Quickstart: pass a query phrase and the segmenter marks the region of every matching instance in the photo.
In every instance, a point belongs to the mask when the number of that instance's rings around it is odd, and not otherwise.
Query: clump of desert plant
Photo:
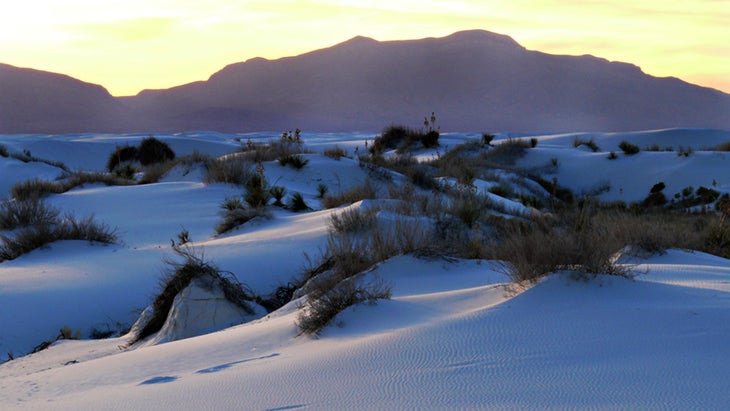
[[[295,212],[307,211],[311,209],[306,202],[303,195],[299,192],[294,192],[289,199],[288,204],[288,209]]]
[[[323,183],[319,183],[317,187],[318,197],[318,198],[322,199],[327,194],[329,190],[326,184]]]
[[[152,314],[146,323],[139,328],[129,343],[130,345],[144,339],[160,330],[164,324],[174,301],[175,297],[195,280],[211,289],[216,287],[222,290],[227,300],[233,303],[252,316],[255,312],[250,303],[256,298],[239,283],[233,274],[222,271],[214,264],[206,260],[202,252],[198,252],[190,245],[172,247],[173,251],[182,261],[171,259],[165,261],[167,268],[160,282],[160,291],[152,304]]]
[[[376,278],[368,283],[359,278],[348,278],[334,284],[337,278],[326,278],[316,277],[308,286],[309,294],[306,303],[302,305],[300,314],[297,319],[297,324],[302,334],[317,334],[342,311],[354,305],[364,303],[375,304],[378,299],[389,299],[391,295],[391,287]]]
[[[336,195],[326,195],[323,199],[323,204],[325,208],[332,208],[347,204],[351,204],[366,199],[373,199],[377,198],[378,192],[377,188],[367,179],[363,184],[355,186]]]
[[[378,155],[388,150],[397,149],[397,153],[403,153],[415,144],[419,143],[425,148],[434,148],[439,146],[438,142],[440,135],[438,127],[436,125],[436,118],[435,113],[432,113],[430,118],[424,118],[424,127],[419,130],[414,129],[401,125],[393,125],[388,127],[375,139],[370,147],[370,153],[373,155]]]
[[[5,158],[9,157],[9,152],[6,146],[0,144],[0,157],[5,157]]]
[[[371,229],[375,226],[377,213],[381,210],[377,207],[368,207],[364,208],[349,208],[339,213],[333,213],[330,218],[329,225],[331,231],[335,233],[358,233]]]
[[[550,273],[561,271],[570,271],[580,273],[616,275],[626,277],[633,276],[627,267],[615,263],[615,255],[626,245],[623,238],[615,232],[616,226],[610,217],[601,213],[589,202],[585,202],[577,208],[563,211],[556,220],[542,220],[531,223],[523,223],[511,226],[498,242],[498,258],[506,263],[507,271],[514,281],[535,281]]]
[[[92,216],[80,220],[71,215],[67,216],[60,220],[29,226],[15,231],[13,235],[0,235],[0,261],[7,260],[12,260],[22,255],[56,241],[67,240],[82,240],[107,244],[114,244],[118,238],[116,231],[105,224],[96,222]]]
[[[173,168],[178,164],[176,161],[172,160],[168,161],[156,163],[149,165],[144,168],[144,173],[141,179],[140,178],[139,184],[148,184],[157,183],[163,177]]]
[[[294,154],[287,154],[278,158],[280,165],[285,166],[290,166],[297,170],[301,169],[309,163],[309,160],[304,158],[300,155]]]
[[[36,225],[52,224],[57,220],[60,212],[57,208],[47,205],[43,200],[36,197],[23,200],[4,200],[0,201],[0,229],[9,230]]]
[[[66,191],[63,185],[59,182],[53,182],[36,178],[15,184],[11,189],[11,195],[14,200],[24,200],[44,197],[50,194],[59,194]]]
[[[286,191],[285,187],[281,186],[273,186],[269,189],[270,193],[274,198],[274,205],[279,207],[283,207],[285,205],[282,201],[283,198],[286,193]]]
[[[632,155],[636,154],[640,152],[640,150],[639,146],[630,143],[626,141],[621,141],[619,145],[619,148],[627,155]]]
[[[615,152],[616,151],[611,151],[608,156],[607,158],[610,160],[614,160],[618,158],[618,157]]]
[[[581,146],[585,146],[589,148],[592,152],[598,152],[600,151],[600,147],[598,146],[593,138],[588,139],[584,139],[577,137],[573,140],[573,146],[577,148]]]
[[[340,160],[342,158],[340,157],[345,157],[347,156],[347,152],[343,149],[338,146],[337,146],[324,150],[323,154],[328,157],[336,160]]]
[[[482,144],[487,145],[489,146],[495,137],[495,135],[490,133],[482,133],[481,142]]]
[[[169,161],[175,159],[175,154],[168,144],[150,136],[142,140],[137,150],[137,159],[142,166]]]
[[[530,147],[530,142],[523,139],[509,139],[504,141],[488,152],[483,155],[485,161],[501,166],[509,166],[514,165],[517,160],[523,157],[526,153],[526,149]]]
[[[137,157],[138,151],[137,147],[133,146],[126,145],[124,146],[117,146],[114,151],[109,157],[107,163],[107,171],[111,172],[117,169],[122,164],[136,161]]]
[[[717,151],[730,151],[730,141],[728,142],[726,142],[719,145],[713,150]]]
[[[530,138],[530,146],[531,148],[535,148],[538,144],[538,140],[539,141],[537,138],[533,137],[534,138]]]
[[[649,194],[641,203],[642,206],[647,207],[661,207],[667,203],[667,199],[662,191],[666,188],[665,182],[659,182],[654,185],[650,190]]]
[[[680,146],[677,152],[677,156],[679,157],[683,156],[685,157],[689,157],[692,153],[693,151],[691,147],[686,147]]]
[[[222,234],[230,231],[248,222],[257,217],[271,218],[271,214],[263,206],[257,207],[253,207],[247,206],[246,202],[239,196],[227,197],[221,204],[221,212],[223,219],[215,228],[217,234]]]
[[[259,163],[256,169],[256,173],[250,175],[248,180],[245,183],[245,193],[244,198],[250,207],[255,208],[265,207],[271,198],[271,194],[267,179],[264,175],[264,170],[263,165]]]
[[[239,185],[243,185],[250,180],[255,171],[252,163],[244,159],[239,155],[230,155],[211,160],[205,163],[206,167],[204,181],[207,183],[222,183]]]

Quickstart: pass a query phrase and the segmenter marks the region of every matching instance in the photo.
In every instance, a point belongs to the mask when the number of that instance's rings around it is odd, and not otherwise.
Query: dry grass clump
[[[600,147],[598,146],[593,138],[588,139],[584,139],[577,137],[576,137],[573,142],[573,146],[577,148],[581,146],[585,146],[589,148],[592,152],[598,152],[600,151]]]
[[[266,210],[264,206],[258,207],[250,207],[246,205],[244,200],[240,197],[227,198],[221,205],[223,220],[215,227],[215,231],[219,235],[230,231],[258,217],[269,219],[272,218],[272,214]]]
[[[29,252],[57,241],[66,240],[82,240],[107,244],[114,244],[118,238],[116,231],[105,224],[96,222],[92,216],[80,220],[71,215],[67,215],[63,220],[36,224],[18,230],[11,236],[0,234],[0,261],[11,260]]]
[[[728,142],[726,142],[719,145],[713,150],[717,151],[730,151],[730,141]]]
[[[201,283],[205,284],[211,288],[218,287],[222,289],[227,300],[237,305],[250,315],[255,313],[249,302],[256,300],[251,293],[246,291],[233,275],[222,271],[212,263],[205,260],[204,255],[197,253],[191,246],[174,246],[173,251],[183,261],[166,260],[167,268],[161,280],[161,290],[152,304],[153,314],[149,319],[138,331],[129,343],[131,345],[159,331],[165,322],[176,296],[189,285],[195,279],[201,279]]]
[[[347,157],[347,153],[345,150],[338,146],[334,146],[334,147],[324,150],[323,155],[336,160],[340,160],[343,157]]]
[[[58,209],[47,205],[44,201],[36,197],[23,200],[4,200],[0,201],[0,229],[5,230],[9,230],[36,225],[50,224],[56,221],[60,213]]]
[[[366,180],[363,184],[355,186],[336,195],[325,195],[322,200],[324,208],[334,208],[342,205],[351,204],[366,199],[376,199],[378,196],[378,191],[377,189],[370,180]]]
[[[419,219],[400,217],[386,223],[378,222],[373,211],[362,210],[357,212],[347,211],[332,219],[333,224],[331,228],[326,251],[319,269],[311,272],[303,289],[306,294],[297,323],[302,333],[310,334],[317,333],[339,313],[348,307],[363,302],[373,302],[378,299],[390,298],[390,287],[377,279],[366,283],[362,282],[362,274],[375,265],[392,257],[425,249],[429,242],[428,227]]]
[[[65,192],[66,190],[63,184],[59,182],[53,182],[36,178],[15,184],[11,189],[11,195],[13,199],[21,201],[36,198],[41,198],[51,194],[59,194]]]
[[[252,175],[255,174],[254,164],[237,153],[214,159],[205,163],[206,170],[204,180],[207,183],[222,183],[239,185],[243,185],[250,180]]]

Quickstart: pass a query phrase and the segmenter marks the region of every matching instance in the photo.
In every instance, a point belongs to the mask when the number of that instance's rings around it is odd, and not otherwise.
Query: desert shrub
[[[486,161],[493,164],[501,166],[510,166],[515,164],[517,160],[525,156],[526,152],[526,149],[530,147],[530,143],[528,141],[520,139],[508,139],[498,145],[483,156]]]
[[[383,151],[394,149],[400,146],[403,142],[407,140],[408,135],[415,133],[407,127],[400,125],[392,125],[383,130],[381,134],[375,138],[370,148],[370,152],[373,154],[379,154],[385,152]]]
[[[720,197],[720,193],[713,189],[702,186],[697,189],[695,193],[699,202],[702,204],[710,204],[716,200]]]
[[[716,147],[715,146],[715,151],[730,151],[730,141],[721,144]]]
[[[115,243],[118,238],[117,231],[104,224],[96,222],[92,216],[79,220],[69,214],[63,220],[50,223],[37,224],[17,230],[13,236],[0,235],[0,261],[7,260],[12,260],[22,255],[56,241],[67,240],[82,240],[107,244]]]
[[[490,133],[482,133],[481,142],[482,144],[487,145],[491,145],[491,143],[495,137],[495,135]]]
[[[693,150],[691,147],[686,147],[680,146],[677,152],[677,156],[680,157],[685,156],[683,157],[688,157],[692,154]]]
[[[422,144],[425,148],[434,148],[440,146],[438,141],[440,136],[439,131],[431,130],[421,135],[419,139]]]
[[[508,273],[515,282],[535,281],[551,273],[565,270],[582,273],[615,275],[627,277],[632,275],[626,267],[615,264],[614,255],[627,245],[622,237],[616,234],[614,218],[606,213],[600,213],[587,202],[580,207],[563,211],[555,221],[543,219],[532,223],[525,223],[511,226],[498,242],[497,254],[499,259],[507,262],[506,267]]]
[[[435,114],[433,112],[430,118],[424,118],[424,129],[418,130],[400,125],[393,125],[388,127],[378,136],[374,140],[370,148],[371,155],[377,155],[381,154],[387,150],[397,149],[397,153],[402,153],[415,144],[419,143],[426,148],[433,148],[438,147],[440,134],[435,124],[436,120]]]
[[[640,152],[640,150],[639,146],[630,143],[626,141],[623,141],[619,144],[619,148],[627,155],[632,155],[636,154]]]
[[[142,140],[137,151],[137,160],[144,166],[156,163],[166,162],[175,159],[175,154],[168,144],[153,137],[149,137]]]
[[[177,261],[170,259],[165,261],[167,268],[160,282],[160,291],[152,303],[153,312],[149,320],[138,331],[129,343],[131,345],[159,331],[165,322],[176,296],[189,285],[195,279],[201,279],[212,287],[218,286],[222,289],[227,300],[238,306],[249,314],[255,314],[250,302],[255,298],[229,273],[225,273],[212,263],[205,260],[203,256],[195,251],[191,246],[176,247],[172,249],[182,261]]]
[[[266,206],[271,198],[271,194],[268,182],[263,173],[263,168],[259,166],[259,172],[252,174],[245,184],[245,192],[244,199],[249,206],[253,208],[260,208]]]
[[[380,211],[378,207],[369,207],[365,208],[355,208],[347,209],[339,213],[334,213],[330,216],[329,225],[331,231],[335,233],[356,233],[365,231],[371,229],[375,226],[377,213]]]
[[[658,191],[656,192],[652,192],[640,203],[644,207],[660,207],[665,205],[668,201],[666,197],[662,191]]]
[[[618,157],[614,151],[611,151],[608,156],[607,158],[610,160],[614,160],[618,158]]]
[[[274,199],[275,200],[274,205],[279,207],[283,207],[284,205],[282,201],[283,198],[286,193],[286,191],[285,187],[281,186],[272,186],[269,190],[271,194]]]
[[[598,146],[593,138],[587,139],[582,139],[578,137],[576,137],[573,142],[573,146],[577,148],[581,146],[585,146],[589,148],[592,152],[596,152],[600,151],[600,147]]]
[[[297,318],[297,325],[302,334],[317,334],[342,311],[351,306],[365,302],[373,304],[379,299],[389,299],[391,295],[391,287],[380,281],[374,280],[369,283],[363,283],[357,279],[351,278],[346,279],[332,286],[319,277],[308,286],[311,294],[316,288],[320,288],[317,298],[308,297],[305,304],[301,307],[302,311]]]
[[[163,177],[173,168],[178,165],[178,162],[171,160],[170,161],[166,161],[152,164],[145,167],[143,177],[140,179],[139,184],[148,184],[157,183]]]
[[[337,195],[326,195],[323,199],[323,204],[325,208],[332,208],[347,204],[351,204],[366,199],[373,199],[377,198],[377,188],[367,179],[363,184],[355,186]]]
[[[112,152],[108,159],[106,168],[110,172],[114,171],[119,166],[124,163],[128,162],[132,162],[137,159],[138,149],[134,146],[124,145],[126,146],[117,146],[114,152]]]
[[[0,229],[9,230],[36,225],[52,224],[57,221],[60,211],[56,208],[49,206],[42,200],[36,197],[23,200],[6,200],[0,201]]]
[[[571,190],[562,186],[558,185],[557,179],[553,179],[553,181],[548,181],[541,177],[537,176],[533,176],[532,179],[536,182],[545,190],[550,194],[553,199],[559,200],[565,203],[571,203],[574,201],[575,197]]]
[[[269,219],[273,216],[263,207],[250,208],[242,207],[237,208],[225,209],[222,214],[223,219],[215,228],[216,233],[219,235],[230,231],[252,220],[257,217],[261,217]]]
[[[44,197],[50,194],[59,194],[66,191],[63,185],[58,182],[52,182],[36,178],[15,184],[11,189],[11,195],[14,200],[25,200]]]
[[[278,158],[280,165],[285,166],[290,166],[298,171],[308,164],[309,160],[305,159],[300,155],[292,154],[287,154]]]
[[[539,141],[537,138],[533,137],[534,138],[530,138],[530,146],[531,148],[535,148],[538,144],[538,140]]]
[[[292,211],[297,212],[306,211],[311,209],[307,204],[302,194],[298,192],[294,192],[289,199],[288,204],[288,209]]]
[[[62,181],[63,191],[67,191],[85,184],[95,184],[100,183],[109,186],[119,186],[136,184],[133,180],[117,176],[119,175],[100,172],[77,171],[70,174]]]
[[[657,183],[651,187],[650,192],[651,193],[655,193],[663,191],[666,187],[665,183],[663,182],[659,182]]]
[[[662,150],[658,144],[652,144],[652,145],[645,147],[644,150],[647,151],[658,152]]]
[[[230,155],[208,161],[205,165],[206,167],[204,181],[207,183],[222,183],[239,185],[243,185],[250,180],[255,171],[252,163],[243,159],[242,157],[235,155]]]
[[[473,193],[461,193],[451,200],[447,212],[457,218],[464,223],[466,227],[470,229],[474,227],[484,215],[486,211],[489,207],[485,198]]]
[[[6,146],[0,144],[0,157],[5,157],[5,158],[9,157],[9,152]]]
[[[242,197],[238,196],[233,196],[231,197],[226,197],[222,203],[220,204],[220,208],[226,211],[230,211],[238,209],[242,209],[246,207],[245,202]]]
[[[321,199],[327,194],[329,190],[326,184],[322,183],[319,183],[317,187],[318,196],[317,197]]]
[[[347,156],[347,152],[343,149],[338,146],[337,146],[324,150],[323,154],[328,157],[336,160],[340,160],[341,157],[345,157]]]

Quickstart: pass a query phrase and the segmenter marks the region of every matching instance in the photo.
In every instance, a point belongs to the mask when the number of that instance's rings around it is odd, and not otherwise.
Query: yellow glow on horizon
[[[730,0],[629,1],[625,0],[381,0],[367,1],[345,0],[268,0],[110,0],[102,2],[95,0],[27,0],[3,6],[0,21],[0,62],[67,74],[82,80],[103,85],[114,95],[132,95],[146,88],[165,88],[207,78],[226,65],[256,57],[279,58],[333,45],[358,35],[384,40],[409,39],[444,36],[460,30],[482,29],[508,35],[529,49],[555,54],[590,54],[611,60],[630,62],[655,76],[674,76],[690,82],[730,92],[730,30],[726,27],[730,17]]]

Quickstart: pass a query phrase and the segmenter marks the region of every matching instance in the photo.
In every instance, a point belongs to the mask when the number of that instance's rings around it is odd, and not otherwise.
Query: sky
[[[308,1],[268,0],[24,0],[3,4],[0,14],[0,62],[17,66],[57,72],[106,87],[114,96],[133,95],[144,89],[165,88],[205,79],[229,64],[257,57],[273,59],[331,46],[358,35],[383,41],[445,36],[460,30],[482,29],[508,35],[527,48],[554,54],[582,55],[587,54],[635,64],[651,75],[678,77],[689,82],[730,92],[730,0],[380,0],[314,0]]]

